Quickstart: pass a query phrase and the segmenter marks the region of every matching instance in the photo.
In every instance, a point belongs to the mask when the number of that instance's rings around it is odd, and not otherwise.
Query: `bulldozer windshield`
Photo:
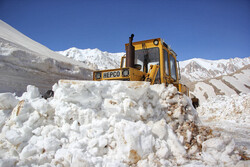
[[[160,56],[159,52],[159,48],[157,47],[153,48],[152,48],[137,50],[135,52],[135,64],[138,64],[142,66],[141,71],[148,73],[149,68],[150,70],[150,65],[154,65],[158,64],[159,65]]]

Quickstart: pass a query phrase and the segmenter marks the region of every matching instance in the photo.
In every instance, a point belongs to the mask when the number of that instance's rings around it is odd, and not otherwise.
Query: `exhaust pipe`
[[[126,49],[126,67],[130,67],[134,68],[135,54],[135,48],[132,44],[133,39],[134,35],[135,34],[131,34],[131,37],[129,37],[129,44],[127,48]]]

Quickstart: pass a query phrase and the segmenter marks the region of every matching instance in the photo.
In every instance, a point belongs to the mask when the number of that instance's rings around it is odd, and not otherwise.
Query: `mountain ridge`
[[[239,58],[237,57],[235,58],[225,59],[213,60],[209,60],[197,58],[195,58],[188,60],[180,62],[181,74],[183,75],[191,81],[201,81],[205,79],[212,78],[224,75],[228,75],[233,73],[242,68],[246,65],[250,64],[250,57],[243,58]]]

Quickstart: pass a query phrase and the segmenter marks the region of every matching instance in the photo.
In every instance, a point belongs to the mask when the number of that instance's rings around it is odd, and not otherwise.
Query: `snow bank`
[[[0,86],[0,93],[7,92],[11,92],[20,95],[26,90],[27,85],[35,85],[44,93],[48,90],[60,79],[83,79],[87,80],[92,78],[92,68],[85,64],[71,59],[54,52],[53,51],[38,43],[29,38],[1,20],[0,21]]]
[[[125,82],[119,81],[111,82],[75,81],[61,81],[53,86],[54,93],[54,97],[47,100],[41,98],[36,87],[29,86],[23,96],[19,98],[9,97],[10,101],[14,103],[18,98],[18,103],[5,123],[0,134],[0,166],[22,166],[26,165],[53,166],[129,166],[133,165],[142,166],[169,166],[197,164],[210,165],[229,165],[236,164],[240,157],[233,152],[234,144],[233,140],[213,136],[211,129],[200,125],[196,111],[191,107],[189,99],[183,95],[177,92],[177,89],[171,85],[167,88],[162,85],[156,85],[152,86],[144,82]],[[9,106],[8,103],[0,101],[2,106]]]
[[[246,94],[238,94],[240,95],[235,94],[230,96],[219,95],[213,98],[210,98],[200,106],[197,110],[200,116],[204,117],[209,120],[211,119],[216,120],[230,120],[235,121],[238,123],[250,123],[250,93]]]

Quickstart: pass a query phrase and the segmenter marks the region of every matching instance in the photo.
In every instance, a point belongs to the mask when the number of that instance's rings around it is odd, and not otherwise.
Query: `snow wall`
[[[152,86],[144,82],[125,82],[119,81],[111,82],[77,81],[71,82],[62,80],[53,86],[54,93],[54,97],[46,100],[40,97],[38,88],[31,86],[27,86],[27,91],[20,97],[16,97],[10,93],[0,93],[0,166],[31,166],[35,165],[42,166],[105,166],[109,167],[126,166],[147,166],[208,165],[236,165],[240,158],[234,151],[234,140],[220,136],[214,136],[211,129],[201,125],[197,113],[191,105],[189,100],[186,96],[179,93],[175,87],[171,85],[166,88],[162,85],[156,85]]]

